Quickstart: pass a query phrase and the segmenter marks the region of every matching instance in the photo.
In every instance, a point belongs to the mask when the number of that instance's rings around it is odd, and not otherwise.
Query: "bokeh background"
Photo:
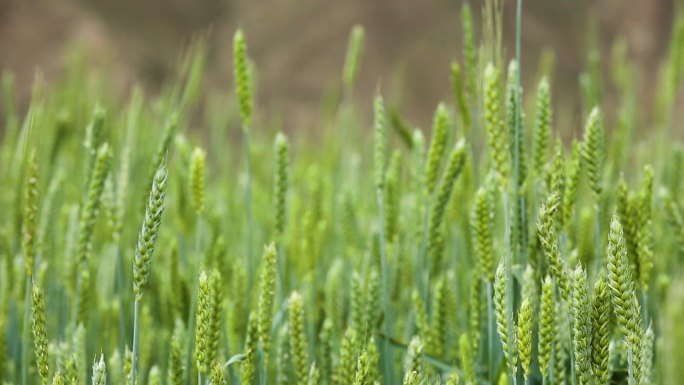
[[[438,100],[450,99],[449,66],[451,58],[460,57],[460,0],[49,0],[0,0],[0,69],[14,71],[20,100],[26,105],[35,73],[39,68],[48,82],[60,74],[74,49],[83,51],[87,63],[109,71],[114,92],[125,95],[132,82],[140,82],[151,92],[158,90],[165,80],[174,75],[183,51],[194,36],[207,36],[210,50],[206,79],[209,89],[228,93],[232,90],[231,43],[234,30],[240,25],[247,34],[250,55],[256,63],[259,75],[258,105],[281,115],[287,127],[315,128],[317,114],[325,97],[338,87],[349,30],[357,22],[366,27],[366,45],[356,95],[361,105],[370,98],[379,84],[391,95],[409,120],[425,127]],[[604,69],[609,67],[609,48],[618,35],[628,42],[629,54],[641,71],[642,99],[650,100],[659,62],[666,55],[676,0],[525,0],[523,18],[523,83],[531,81],[537,72],[539,57],[545,48],[556,52],[556,67],[553,82],[556,94],[577,95],[578,76],[585,65],[590,31],[599,37]],[[515,18],[513,0],[505,0],[504,39],[512,54]],[[477,20],[484,0],[470,0]]]

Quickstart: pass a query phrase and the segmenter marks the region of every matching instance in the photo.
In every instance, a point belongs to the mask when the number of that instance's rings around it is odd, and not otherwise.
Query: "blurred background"
[[[358,22],[366,27],[366,44],[356,92],[360,105],[366,106],[379,83],[411,122],[426,128],[438,100],[451,100],[449,65],[452,58],[460,57],[460,18],[461,0],[346,0],[342,1],[298,0],[0,0],[0,69],[14,71],[20,99],[26,106],[36,70],[40,69],[47,81],[59,75],[75,46],[83,52],[88,63],[111,71],[113,91],[126,96],[132,82],[140,82],[151,92],[158,90],[165,80],[174,75],[182,54],[194,36],[203,35],[208,38],[210,52],[207,73],[207,87],[218,92],[232,93],[231,41],[234,30],[239,26],[245,30],[250,54],[256,64],[259,76],[258,106],[279,113],[288,129],[314,128],[324,98],[339,87],[349,29]],[[676,0],[525,0],[523,16],[523,83],[534,81],[540,56],[545,49],[555,50],[554,94],[578,95],[578,77],[586,63],[590,30],[598,37],[604,70],[610,67],[610,48],[617,36],[626,38],[629,54],[641,71],[642,98],[649,100],[660,61],[666,55]],[[514,45],[514,0],[505,0],[504,39],[511,57]],[[470,0],[479,30],[480,10],[485,0]]]

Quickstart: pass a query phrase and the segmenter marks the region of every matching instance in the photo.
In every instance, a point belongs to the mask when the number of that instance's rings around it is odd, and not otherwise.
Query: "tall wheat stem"
[[[130,385],[135,385],[136,373],[138,359],[139,329],[139,298],[134,299],[134,319],[133,338],[132,357],[132,361],[130,379]]]

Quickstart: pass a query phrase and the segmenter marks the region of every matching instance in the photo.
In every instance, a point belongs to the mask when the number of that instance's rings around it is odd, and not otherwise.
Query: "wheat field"
[[[48,83],[37,77],[27,108],[19,106],[13,74],[5,72],[2,78],[3,135],[0,144],[0,383],[18,385],[120,385],[329,384],[333,385],[418,384],[678,385],[684,382],[684,198],[684,146],[677,139],[684,128],[676,118],[684,63],[684,15],[676,14],[668,56],[662,63],[653,106],[642,103],[637,70],[620,40],[609,53],[589,52],[590,59],[574,90],[581,100],[580,127],[575,127],[566,107],[555,102],[552,59],[530,64],[520,46],[521,2],[486,1],[482,9],[464,3],[458,22],[464,49],[443,76],[454,92],[436,106],[433,121],[413,126],[387,98],[379,81],[370,116],[355,98],[355,85],[363,64],[365,29],[358,24],[350,32],[345,61],[340,64],[339,97],[321,112],[319,132],[285,131],[257,104],[259,64],[250,58],[247,34],[236,30],[232,50],[234,88],[217,95],[205,92],[206,41],[198,38],[187,50],[177,73],[158,94],[134,86],[124,100],[111,96],[106,78],[73,63],[58,80]],[[502,7],[518,7],[516,47],[502,47]],[[540,68],[533,82],[521,82],[521,68]],[[612,103],[605,102],[606,89],[618,94]]]

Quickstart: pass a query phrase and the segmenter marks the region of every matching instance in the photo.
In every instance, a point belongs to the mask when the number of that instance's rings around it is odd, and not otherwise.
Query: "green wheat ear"
[[[534,319],[533,312],[533,305],[529,298],[524,298],[519,310],[518,317],[517,327],[516,331],[518,352],[523,372],[524,378],[528,379],[530,375],[530,367],[532,355],[532,335]]]
[[[285,232],[286,221],[288,182],[289,184],[289,143],[285,134],[280,132],[276,135],[274,143],[275,163],[274,190],[275,202],[275,230],[277,242],[283,242],[282,238]]]
[[[432,203],[429,222],[427,247],[428,253],[433,259],[433,268],[442,268],[439,264],[441,257],[438,252],[441,234],[441,227],[446,207],[451,197],[454,185],[464,166],[466,157],[466,146],[464,141],[460,140],[454,147],[450,154],[446,169],[438,188],[437,193]]]
[[[290,384],[291,372],[290,367],[289,346],[287,325],[284,325],[278,329],[277,341],[278,339],[276,354],[276,370],[275,383],[278,385],[285,385]],[[324,378],[331,378],[325,375],[330,373],[329,371],[324,373]]]
[[[428,349],[429,353],[437,357],[443,357],[446,349],[447,332],[447,328],[449,316],[448,306],[449,294],[449,288],[444,277],[439,278],[434,286],[432,306],[431,323],[428,335]]]
[[[106,385],[107,383],[106,379],[107,375],[105,362],[104,357],[101,353],[99,360],[97,358],[92,367],[92,385]]]
[[[346,330],[342,338],[340,349],[339,360],[333,376],[333,385],[343,385],[352,384],[354,379],[356,360],[355,358],[356,354],[357,332],[353,327],[346,328]]]
[[[264,365],[268,365],[268,357],[270,337],[273,315],[273,306],[275,294],[276,278],[276,251],[275,244],[271,243],[264,248],[263,261],[263,268],[261,278],[261,284],[258,305],[258,319],[259,339],[261,343],[264,356]]]
[[[484,115],[485,125],[489,146],[489,153],[491,165],[498,175],[500,183],[504,186],[507,184],[510,168],[509,136],[505,129],[502,115],[501,96],[501,76],[499,70],[496,69],[493,64],[489,63],[485,69],[484,76]]]
[[[492,228],[492,224],[493,212],[491,204],[491,194],[489,190],[484,187],[480,187],[477,192],[475,198],[475,202],[471,216],[472,227],[475,240],[475,247],[479,257],[478,264],[482,274],[489,282],[493,282],[495,272],[493,251]]]
[[[223,311],[222,307],[223,303],[222,288],[223,288],[220,274],[216,268],[214,268],[209,276],[212,296],[211,309],[212,316],[210,320],[210,344],[209,365],[213,365],[215,363],[220,361],[220,350],[223,315]]]
[[[647,165],[644,169],[644,173],[641,190],[638,195],[637,214],[638,227],[636,236],[637,258],[639,269],[639,280],[642,290],[648,294],[652,270],[654,266],[653,255],[653,222],[652,208],[653,182],[654,176],[652,167]]]
[[[559,137],[555,144],[554,158],[550,168],[548,177],[549,181],[549,190],[559,196],[559,204],[562,200],[565,192],[565,186],[566,178],[565,174],[566,170],[563,150],[563,144]],[[557,218],[561,225],[563,217],[562,212],[563,205],[558,206],[559,213]]]
[[[161,373],[159,368],[156,364],[149,369],[147,380],[147,385],[160,385],[161,381]]]
[[[371,385],[370,377],[370,373],[368,353],[365,349],[359,355],[357,362],[356,372],[354,381],[352,385]]]
[[[237,97],[239,103],[240,115],[242,122],[242,129],[247,132],[251,124],[252,112],[252,81],[248,67],[248,60],[246,43],[244,34],[240,28],[235,33],[233,41],[233,54],[234,76]]]
[[[215,363],[211,370],[210,377],[209,377],[211,385],[227,385],[227,381],[224,374],[224,371],[221,364],[219,363]]]
[[[333,349],[332,342],[333,324],[330,318],[326,317],[321,326],[320,332],[318,335],[318,344],[317,342],[318,350],[317,361],[318,361],[322,377],[327,380],[331,380],[332,376],[332,353]],[[284,342],[286,342],[286,338],[283,338]]]
[[[401,165],[401,152],[398,150],[394,150],[391,155],[386,174],[384,196],[385,194],[384,226],[386,239],[390,242],[395,242],[395,238],[398,233],[399,226],[401,199],[400,183]]]
[[[422,377],[418,372],[414,371],[410,372],[407,372],[403,380],[403,385],[420,385],[422,382]]]
[[[640,385],[645,385],[653,383],[654,372],[653,371],[653,353],[655,338],[654,332],[652,326],[649,326],[644,333],[642,343],[642,349],[641,369],[641,380]]]
[[[362,340],[364,343],[368,341],[370,337],[374,334],[382,319],[381,306],[381,281],[379,273],[376,269],[371,269],[367,276],[367,289],[365,305],[366,331],[362,336]],[[373,352],[369,349],[369,353]]]
[[[205,189],[206,171],[205,173],[206,165],[206,154],[201,148],[196,147],[191,155],[189,175],[190,173],[190,184],[192,195],[192,201],[196,214],[199,216],[203,214],[205,207]]]
[[[126,380],[126,384],[130,384],[137,385],[137,382],[134,383],[130,381],[130,376],[132,368],[132,353],[130,349],[126,345],[125,350],[123,369]],[[76,375],[67,375],[67,378],[72,378],[76,379]],[[75,381],[71,382],[75,383]]]
[[[460,378],[458,374],[459,373],[452,373],[447,379],[445,384],[448,385],[459,385],[460,383]]]
[[[463,126],[466,130],[471,125],[470,111],[467,104],[467,100],[468,94],[463,79],[463,75],[461,67],[457,61],[453,61],[451,65],[451,71],[452,91],[454,95],[454,101],[456,102]]]
[[[590,312],[585,270],[580,265],[576,269],[574,273],[573,302],[572,306],[573,312],[573,344],[575,363],[579,385],[590,385],[592,377],[591,358],[592,354],[591,347],[592,325],[590,318]]]
[[[559,241],[557,236],[558,218],[558,195],[550,194],[545,203],[540,206],[537,227],[538,237],[540,241],[552,275],[555,280],[560,292],[562,300],[569,305],[571,301],[571,289],[567,270],[564,262],[561,257]]]
[[[165,163],[160,164],[154,177],[148,201],[142,226],[138,235],[138,239],[135,250],[133,271],[134,287],[134,293],[137,299],[142,298],[142,288],[147,282],[150,273],[151,261],[159,231],[159,227],[161,222],[166,194],[166,189],[167,173]]]
[[[34,338],[36,365],[43,385],[49,384],[49,368],[48,343],[46,330],[45,307],[45,295],[43,290],[34,282],[32,290],[32,309],[33,315],[32,330]]]
[[[465,66],[467,91],[468,95],[471,99],[475,99],[477,92],[477,80],[478,58],[472,16],[472,12],[468,2],[464,2],[461,11],[462,32],[463,40],[463,55]]]
[[[604,275],[602,274],[595,283],[593,292],[591,313],[592,327],[592,337],[591,341],[592,359],[592,369],[594,376],[594,383],[598,385],[603,384],[608,384],[610,376],[609,366],[610,326],[610,314],[611,308],[609,288]]]
[[[424,175],[424,180],[426,196],[431,197],[434,192],[437,182],[437,176],[446,146],[448,126],[449,126],[449,118],[447,110],[444,104],[440,103],[437,108],[434,115],[431,142],[427,154]]]
[[[169,385],[181,385],[184,379],[183,356],[183,350],[181,340],[182,326],[178,321],[176,324],[176,330],[174,330],[174,334],[171,341],[168,374],[168,381]]]
[[[553,282],[550,276],[547,276],[542,283],[541,298],[541,307],[539,331],[539,340],[538,347],[539,365],[541,373],[544,378],[550,378],[551,353],[553,344],[553,337],[556,327],[556,318],[554,306],[554,301]]]
[[[365,295],[364,294],[364,286],[362,276],[357,271],[353,271],[351,276],[350,289],[350,325],[355,328],[360,330],[364,328],[364,313],[365,309],[364,304]]]
[[[602,175],[603,171],[605,138],[603,120],[601,112],[598,107],[594,107],[589,116],[586,123],[583,141],[582,154],[591,190],[597,195],[600,195],[602,191]]]
[[[414,145],[414,141],[412,135],[411,128],[411,124],[405,121],[401,115],[397,108],[392,108],[389,112],[389,118],[391,123],[391,127],[399,138],[406,146],[409,150],[413,149]]]
[[[483,310],[482,289],[482,280],[480,275],[473,275],[470,280],[469,287],[468,304],[469,316],[468,318],[469,332],[471,339],[471,346],[474,351],[478,351],[480,344],[481,330],[481,322]]]
[[[543,175],[545,165],[546,165],[548,154],[548,145],[551,128],[552,115],[551,100],[551,95],[549,83],[546,77],[542,77],[537,87],[535,125],[533,133],[533,170],[535,174],[539,176]]]
[[[367,346],[370,369],[370,384],[382,383],[382,376],[380,372],[380,354],[378,350],[377,344],[374,337],[371,337],[368,341]]]
[[[213,315],[213,305],[212,307],[214,293],[211,287],[209,276],[203,271],[200,276],[198,283],[198,299],[196,325],[196,339],[195,352],[198,372],[204,374],[208,373],[211,364],[210,359],[210,348],[212,335],[211,330],[211,326]]]
[[[91,245],[96,219],[101,203],[101,198],[109,168],[112,155],[108,144],[104,143],[98,149],[95,156],[94,165],[87,190],[84,206],[81,208],[79,233],[77,254],[79,263],[83,264],[88,259],[92,245]]]
[[[556,321],[555,324],[556,328],[553,335],[553,383],[556,384],[565,384],[567,365],[566,366],[567,356],[566,350],[567,342],[567,323]],[[559,301],[555,307],[555,313],[559,315],[559,320],[567,316],[567,309]]]
[[[613,307],[620,331],[627,337],[628,347],[633,351],[633,363],[634,377],[638,382],[640,378],[641,354],[641,340],[643,333],[641,325],[641,314],[635,291],[635,282],[632,276],[628,258],[622,226],[616,214],[614,214],[610,226],[608,244],[608,279]]]
[[[409,343],[404,361],[404,370],[408,373],[422,373],[422,358],[424,351],[425,347],[423,342],[419,336],[413,336]]]
[[[27,159],[27,170],[25,192],[23,227],[22,247],[24,252],[26,277],[30,280],[33,276],[36,252],[36,232],[38,201],[38,168],[36,160],[36,154],[33,150]]]
[[[296,383],[300,385],[305,385],[307,381],[308,359],[308,349],[306,339],[304,319],[304,308],[302,296],[297,292],[293,292],[288,300],[289,338],[290,348]]]
[[[308,375],[306,384],[309,385],[316,385],[320,383],[320,378],[321,376],[319,368],[317,367],[315,362],[313,362],[310,367]]]
[[[104,109],[100,105],[96,105],[94,109],[92,119],[86,129],[86,137],[84,143],[84,145],[89,155],[86,172],[87,178],[91,178],[95,161],[99,147],[104,143],[104,124],[106,113]]]
[[[343,81],[344,85],[348,90],[352,89],[358,74],[363,50],[365,32],[363,26],[359,25],[354,25],[350,33],[343,72]]]
[[[52,385],[65,385],[65,382],[63,377],[60,371],[58,370],[53,377]]]
[[[522,185],[526,179],[527,171],[527,164],[524,146],[525,143],[523,123],[524,117],[520,105],[521,105],[522,89],[518,87],[517,80],[519,76],[519,65],[515,59],[509,62],[506,86],[506,96],[505,115],[510,141],[509,146],[511,159],[514,163],[515,175],[518,184]],[[516,136],[516,127],[518,128]]]
[[[258,342],[258,319],[253,310],[249,314],[247,325],[247,330],[244,347],[245,357],[241,365],[240,372],[240,384],[253,384],[256,373]]]
[[[496,320],[497,332],[500,338],[506,363],[508,368],[514,375],[517,371],[518,356],[516,355],[517,347],[516,337],[514,328],[509,328],[510,317],[508,316],[507,289],[507,278],[505,271],[504,260],[501,259],[497,268],[494,283],[494,301]],[[509,330],[513,330],[513,335],[509,335]]]

